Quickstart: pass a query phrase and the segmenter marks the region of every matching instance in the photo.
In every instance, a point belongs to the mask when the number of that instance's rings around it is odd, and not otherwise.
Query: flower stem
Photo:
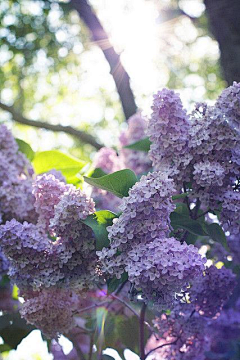
[[[143,360],[145,359],[145,347],[144,332],[145,314],[147,306],[144,302],[140,313],[139,324],[139,343],[140,355],[140,359]]]

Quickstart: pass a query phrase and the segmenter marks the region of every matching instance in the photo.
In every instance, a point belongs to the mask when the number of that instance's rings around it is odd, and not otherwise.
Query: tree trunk
[[[235,81],[240,82],[240,0],[204,0],[205,5],[208,18],[209,18],[210,28],[212,32],[219,44],[221,55],[220,60],[223,72],[224,77],[229,86]]]

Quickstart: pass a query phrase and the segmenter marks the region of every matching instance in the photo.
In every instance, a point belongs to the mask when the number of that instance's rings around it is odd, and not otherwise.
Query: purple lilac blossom
[[[20,311],[21,315],[27,320],[27,322],[36,326],[49,338],[57,338],[60,334],[69,332],[74,326],[74,320],[73,316],[78,304],[78,297],[68,289],[52,287],[51,288],[32,293],[24,302]]]
[[[93,164],[94,168],[101,168],[104,172],[108,174],[109,173],[115,172],[120,170],[123,169],[123,165],[121,162],[121,160],[114,149],[105,147],[102,147],[96,154],[94,158]]]
[[[224,115],[224,116],[230,127],[237,131],[240,135],[240,83],[234,82],[233,81],[233,85],[229,87],[224,90],[223,91],[217,100],[216,105],[216,106]]]
[[[124,148],[125,146],[130,145],[146,137],[147,136],[146,132],[147,126],[147,119],[139,112],[134,115],[128,119],[128,129],[121,134],[119,138],[120,146],[120,157],[122,158],[125,168],[128,168],[132,170],[138,175],[148,172],[152,167],[151,162],[146,152],[133,150]]]
[[[55,177],[55,178],[62,182],[66,183],[66,180],[64,176],[63,176],[61,171],[54,169],[51,170],[46,173],[52,175]]]
[[[120,278],[125,268],[127,261],[126,255],[130,250],[134,249],[135,244],[142,244],[144,247],[146,243],[150,243],[155,237],[166,237],[170,232],[170,214],[175,208],[172,202],[171,196],[174,192],[173,180],[168,179],[167,175],[156,173],[150,173],[146,176],[142,176],[140,180],[130,189],[128,197],[124,198],[120,209],[122,213],[119,218],[115,220],[112,226],[107,229],[109,234],[110,248],[104,248],[98,254],[103,266],[103,271],[115,275]],[[119,251],[122,253],[118,255]]]
[[[0,128],[0,217],[1,222],[15,218],[20,221],[26,220],[34,222],[36,221],[36,214],[34,210],[34,198],[32,194],[32,179],[33,169],[25,156],[18,151],[18,146],[10,131],[9,131],[5,125],[1,125]]]
[[[192,286],[189,291],[190,296],[190,300],[195,306],[197,311],[201,314],[207,317],[214,317],[219,312],[230,297],[234,288],[236,284],[236,276],[230,269],[226,269],[224,266],[220,269],[218,269],[213,265],[205,270],[204,276],[195,278]]]
[[[175,303],[175,294],[180,292],[190,284],[194,279],[202,274],[204,270],[204,263],[206,260],[202,258],[195,246],[184,243],[182,244],[177,240],[173,238],[166,238],[160,239],[156,238],[144,248],[141,244],[137,245],[131,250],[128,253],[126,269],[129,277],[129,281],[134,284],[135,288],[142,290],[144,300],[152,302],[159,309],[170,309]]]
[[[60,200],[60,198],[65,191],[72,187],[72,185],[67,185],[63,182],[62,182],[55,178],[55,176],[50,174],[44,174],[40,176],[37,176],[35,181],[33,184],[33,194],[35,197],[35,205],[36,211],[38,215],[38,225],[44,230],[49,230],[49,225],[50,221],[54,216],[54,207]]]
[[[80,221],[84,219],[95,211],[93,200],[89,198],[79,189],[74,188],[72,185],[67,185],[54,178],[54,175],[44,175],[37,178],[34,187],[34,193],[36,197],[36,208],[39,215],[38,225],[30,224],[26,222],[22,224],[13,219],[0,227],[0,237],[3,251],[10,260],[10,267],[9,274],[15,280],[17,284],[23,288],[31,287],[35,289],[42,287],[47,287],[58,284],[71,286],[80,290],[84,288],[93,287],[97,278],[96,267],[95,242],[92,231],[89,227]],[[51,240],[48,236],[46,229],[56,240]]]
[[[172,203],[171,197],[174,192],[173,182],[168,178],[166,174],[155,172],[142,177],[139,182],[135,184],[129,192],[129,196],[123,200],[122,213],[112,226],[108,228],[110,244],[110,249],[103,248],[102,252],[97,252],[100,261],[102,265],[102,271],[108,275],[115,275],[118,279],[126,270],[130,281],[136,288],[140,288],[146,301],[153,301],[155,305],[162,308],[166,308],[172,305],[176,292],[180,292],[183,287],[188,285],[191,279],[203,273],[205,260],[198,253],[198,249],[192,245],[182,244],[174,238],[168,238],[170,231],[170,213],[176,208]]]
[[[153,353],[154,359],[160,360],[205,360],[205,352],[210,349],[210,341],[207,329],[208,325],[208,321],[197,313],[192,312],[192,308],[188,306],[186,307],[178,307],[168,315],[164,314],[160,317],[156,318],[153,322],[157,330],[157,333],[160,339],[157,340],[152,336],[149,340],[146,347],[146,351],[149,351],[154,348],[165,344],[169,344],[171,345],[166,345],[157,350]]]
[[[148,130],[148,134],[152,142],[149,153],[149,156],[153,163],[154,168],[159,171],[168,172],[170,177],[178,177],[183,167],[185,169],[192,159],[192,157],[187,148],[190,124],[189,119],[184,109],[178,94],[171,90],[163,89],[163,90],[154,95],[152,110],[153,110],[151,118],[149,122]]]

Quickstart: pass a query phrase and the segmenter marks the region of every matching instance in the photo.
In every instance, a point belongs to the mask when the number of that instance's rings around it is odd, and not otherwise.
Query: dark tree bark
[[[127,119],[135,113],[137,109],[133,93],[130,86],[130,79],[128,74],[121,63],[119,54],[117,54],[110,42],[107,34],[95,13],[92,8],[89,4],[87,0],[70,0],[70,6],[77,11],[79,15],[89,29],[91,33],[93,41],[99,46],[103,53],[110,66],[112,76],[115,82],[116,86],[122,105],[123,110],[126,118]]]
[[[228,84],[231,85],[233,81],[240,82],[240,0],[204,0],[206,8],[206,12],[209,19],[210,28],[217,41],[218,41],[221,53],[221,57],[220,59],[223,71],[224,77]]]

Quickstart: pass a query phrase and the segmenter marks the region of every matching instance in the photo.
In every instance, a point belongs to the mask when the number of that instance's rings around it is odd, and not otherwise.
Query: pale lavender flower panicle
[[[220,110],[223,114],[230,127],[235,130],[240,134],[240,83],[234,82],[233,81],[233,85],[229,87],[224,90],[223,91],[217,100],[216,105],[216,107],[220,109]]]
[[[18,151],[18,146],[12,134],[7,128],[6,126],[2,124],[0,127],[0,152],[5,156],[11,160],[14,159]]]
[[[221,212],[220,219],[222,224],[225,231],[229,231],[231,235],[232,234],[240,236],[240,225],[239,221],[240,205],[240,193],[239,191],[235,191],[231,188],[228,188],[223,194],[220,198],[222,205],[223,211]]]
[[[205,275],[201,277],[197,277],[194,281],[190,290],[189,291],[190,296],[190,300],[195,306],[197,311],[204,316],[213,318],[222,308],[227,301],[229,299],[236,284],[236,277],[230,269],[226,269],[224,266],[220,269],[218,269],[213,265],[205,270]]]
[[[156,237],[166,237],[170,232],[170,214],[174,209],[176,205],[173,205],[171,196],[174,192],[174,188],[173,181],[168,178],[166,174],[154,172],[142,177],[129,191],[129,196],[123,199],[121,208],[122,213],[119,218],[115,220],[112,226],[108,228],[110,244],[110,249],[103,249],[98,255],[102,263],[103,271],[107,273],[114,274],[118,277],[121,277],[127,263],[127,255],[130,250],[134,250],[134,246],[141,243],[144,247]],[[121,254],[116,255],[120,250]]]
[[[129,251],[127,260],[126,269],[128,273],[130,282],[134,284],[135,288],[142,289],[144,300],[152,302],[159,310],[171,308],[174,304],[175,300],[175,294],[179,293],[191,283],[194,279],[202,274],[204,270],[204,264],[207,260],[201,257],[197,248],[192,245],[182,244],[177,240],[173,238],[156,238],[145,247],[140,244],[135,246],[134,249]]]
[[[54,255],[54,248],[53,243],[48,239],[47,235],[40,231],[36,225],[25,222],[22,224],[13,219],[10,222],[8,221],[0,227],[0,238],[1,246],[5,256],[9,259],[9,276],[23,289],[28,289],[29,287],[38,288],[44,285],[47,287],[55,283],[65,276],[60,274],[59,267],[59,261]]]
[[[166,171],[167,168],[171,177],[180,173],[181,168],[189,164],[192,159],[192,157],[187,148],[190,124],[189,119],[178,94],[171,90],[163,89],[154,95],[152,110],[153,110],[149,123],[148,130],[148,134],[152,142],[149,154],[150,159],[151,159],[156,170]]]
[[[64,263],[62,270],[61,270],[64,274],[66,284],[71,284],[71,287],[81,289],[94,287],[98,276],[96,272],[97,263],[96,262],[97,259],[95,251],[95,240],[91,228],[84,224],[81,220],[85,220],[88,215],[93,214],[95,210],[93,200],[89,198],[79,189],[73,189],[71,188],[62,195],[61,199],[54,209],[55,214],[54,215],[50,222],[50,229],[58,238],[56,245],[59,249],[59,256]]]
[[[55,169],[51,169],[51,170],[47,172],[47,174],[52,175],[61,182],[67,183],[66,182],[66,180],[64,176],[63,176],[61,171]]]
[[[78,222],[85,220],[87,216],[95,212],[95,205],[92,199],[83,193],[81,189],[77,189],[71,185],[71,187],[65,188],[65,190],[58,199],[55,204],[53,211],[54,212],[50,219],[50,228],[54,229],[54,233],[58,236],[64,236],[74,238],[79,236],[78,232],[82,226],[87,226]],[[76,230],[75,226],[78,228]]]
[[[9,179],[3,183],[0,187],[0,212],[4,214],[4,221],[14,218],[20,221],[26,220],[35,223],[37,216],[34,207],[34,197],[32,194],[32,180],[27,178],[28,179],[21,179],[14,177],[13,179]]]
[[[51,288],[42,290],[31,294],[30,295],[23,304],[20,312],[27,322],[36,326],[49,338],[57,338],[60,334],[69,332],[74,326],[74,322],[73,315],[77,308],[78,300],[77,295],[68,289],[53,287]]]
[[[39,215],[38,220],[38,224],[45,230],[49,229],[50,220],[54,217],[54,206],[57,205],[60,199],[64,192],[71,188],[75,188],[71,185],[68,185],[56,179],[54,175],[48,174],[44,174],[37,177],[33,185],[33,193],[35,197],[35,205],[36,211]]]
[[[142,177],[140,181],[134,185],[129,192],[129,196],[123,200],[122,213],[112,226],[108,228],[110,244],[110,249],[103,248],[102,252],[97,252],[100,261],[102,265],[102,271],[108,275],[115,275],[118,279],[126,270],[130,280],[136,288],[142,289],[144,299],[153,301],[160,308],[165,308],[173,304],[175,293],[180,291],[185,286],[196,276],[202,274],[205,260],[198,254],[198,250],[192,245],[182,244],[173,238],[168,238],[170,231],[170,213],[175,209],[171,197],[174,192],[173,184],[172,180],[168,178],[166,174],[155,172]]]
[[[153,335],[149,340],[145,349],[148,351],[159,346],[160,348],[153,353],[154,359],[159,360],[206,360],[205,352],[210,350],[210,338],[208,332],[208,321],[197,313],[192,313],[191,309],[182,308],[180,307],[173,311],[168,315],[164,314],[153,321],[160,338],[159,340],[154,340]],[[165,344],[172,344],[168,346],[161,346]]]
[[[217,106],[211,107],[205,106],[204,111],[200,112],[198,117],[198,112],[194,111],[192,115],[192,125],[190,129],[189,150],[193,156],[192,164],[194,177],[192,186],[194,191],[199,197],[205,207],[209,207],[213,209],[218,205],[219,198],[228,186],[233,186],[236,178],[239,173],[240,169],[236,156],[238,150],[240,146],[240,138],[236,132],[231,128],[223,115],[222,111]],[[199,185],[205,188],[199,190]],[[206,195],[209,195],[209,200],[207,200]],[[216,175],[213,177],[213,172]]]
[[[116,223],[108,228],[109,236],[112,246],[119,248],[122,250],[130,243],[148,242],[161,235],[164,237],[170,233],[170,213],[175,209],[175,205],[172,202],[171,196],[175,193],[173,182],[166,174],[155,172],[142,177],[129,191],[129,196],[123,199],[123,203],[121,207],[122,213]]]
[[[217,186],[221,186],[223,185],[223,181],[225,174],[225,170],[223,166],[222,167],[220,163],[216,162],[204,161],[206,162],[199,162],[194,164],[193,178],[196,183],[197,184],[203,187],[208,187],[212,185]]]
[[[123,163],[122,165],[121,160],[117,154],[116,151],[111,148],[103,147],[96,154],[93,163],[94,168],[101,168],[106,174],[114,172],[121,170],[123,167]]]
[[[37,178],[34,192],[37,199],[37,210],[39,214],[39,221],[37,225],[30,224],[26,223],[22,224],[14,220],[0,227],[0,238],[2,242],[3,251],[10,260],[10,275],[19,286],[23,287],[30,287],[34,289],[60,284],[79,290],[83,290],[94,287],[98,276],[96,271],[97,263],[97,259],[95,251],[95,241],[91,228],[81,222],[95,211],[93,201],[89,198],[79,189],[61,182],[52,175],[45,175]],[[57,240],[52,241],[48,236],[47,232]]]
[[[121,134],[119,138],[120,146],[121,146],[120,153],[120,157],[122,158],[125,168],[129,168],[134,171],[138,176],[149,171],[152,167],[151,162],[146,152],[141,151],[137,151],[129,149],[125,149],[124,146],[132,144],[146,137],[147,136],[146,132],[147,126],[147,120],[140,112],[133,115],[133,116],[128,119],[128,129]]]
[[[18,146],[10,131],[2,124],[0,127],[0,212],[1,216],[0,223],[13,218],[13,217],[20,221],[26,220],[34,222],[36,221],[36,214],[34,210],[34,198],[32,194],[32,181],[31,177],[33,172],[32,168],[26,157],[18,151]]]
[[[17,170],[19,174],[25,174],[28,176],[32,176],[33,172],[32,166],[31,165],[25,155],[20,152],[19,153],[18,145],[14,138],[12,134],[5,125],[0,125],[0,153],[4,156],[5,156],[9,163],[13,165]]]

